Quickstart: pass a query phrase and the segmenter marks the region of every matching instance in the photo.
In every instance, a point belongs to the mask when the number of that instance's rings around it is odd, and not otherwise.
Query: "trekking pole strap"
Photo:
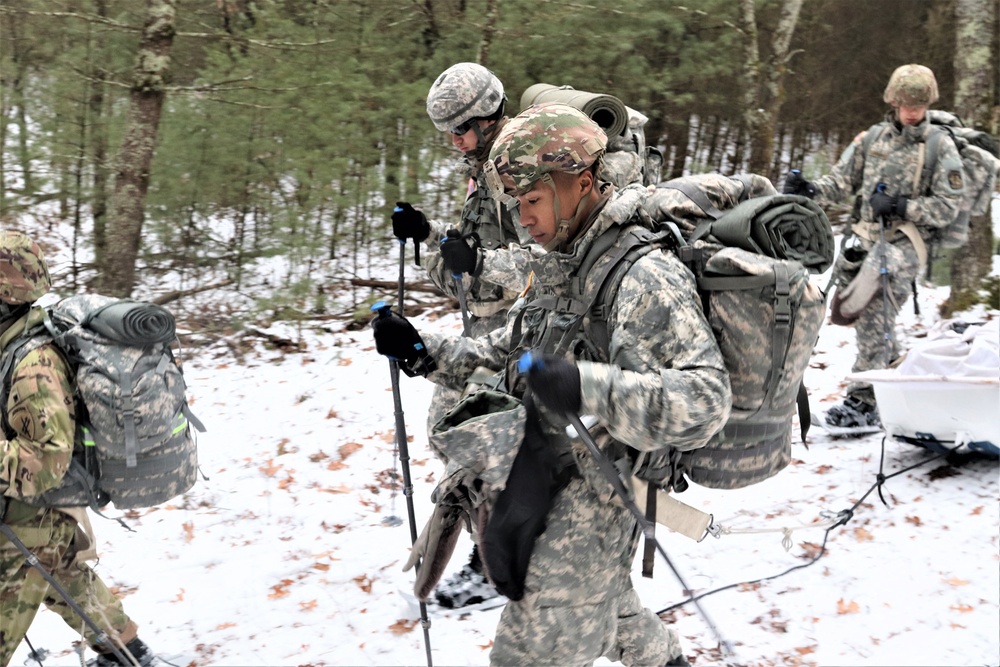
[[[111,651],[123,665],[132,664],[108,635],[79,605],[45,568],[34,553],[29,550],[26,546],[17,536],[9,525],[0,520],[0,531],[25,557],[29,565],[37,570],[51,587],[60,595],[67,604],[84,622],[96,635],[95,639],[97,643],[111,647]]]

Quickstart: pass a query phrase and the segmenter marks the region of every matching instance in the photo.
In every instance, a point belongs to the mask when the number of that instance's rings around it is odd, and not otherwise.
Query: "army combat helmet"
[[[570,230],[577,221],[586,202],[582,199],[571,219],[559,218],[560,208],[557,189],[551,175],[555,172],[579,174],[590,168],[603,157],[607,146],[607,136],[602,128],[583,112],[568,105],[549,103],[529,107],[508,122],[497,136],[484,168],[487,187],[493,199],[511,206],[517,197],[529,191],[537,181],[543,181],[553,189],[557,226],[555,239],[546,246],[547,251],[557,247],[568,238]]]
[[[938,99],[938,87],[933,71],[926,67],[918,64],[909,64],[898,67],[892,74],[884,92],[883,100],[893,106],[906,106],[910,107],[929,106]]]
[[[50,290],[51,282],[47,264],[37,243],[20,231],[2,230],[0,234],[0,303],[17,306],[34,302]]]
[[[462,62],[451,66],[439,75],[430,88],[426,102],[427,113],[438,130],[458,135],[464,134],[471,129],[475,129],[480,147],[485,146],[487,139],[475,121],[481,119],[496,120],[503,116],[506,99],[502,83],[490,70],[476,63]]]

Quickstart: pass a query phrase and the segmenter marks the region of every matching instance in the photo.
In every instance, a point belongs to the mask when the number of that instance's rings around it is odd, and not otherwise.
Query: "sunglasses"
[[[461,136],[473,129],[477,122],[477,119],[471,119],[449,130],[451,134],[457,136]]]

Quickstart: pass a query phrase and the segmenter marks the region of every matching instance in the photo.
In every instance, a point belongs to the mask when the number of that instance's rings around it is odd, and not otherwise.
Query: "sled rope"
[[[853,517],[855,511],[873,491],[878,490],[878,494],[884,505],[889,506],[882,494],[882,487],[888,480],[939,459],[947,458],[950,463],[963,461],[955,455],[960,446],[952,448],[945,452],[937,454],[887,475],[883,472],[885,460],[885,441],[887,436],[883,435],[881,445],[882,449],[880,458],[879,471],[876,475],[876,482],[848,509],[840,511],[828,519],[834,523],[825,529],[820,549],[808,562],[791,567],[781,573],[748,581],[733,583],[694,596],[690,596],[679,602],[659,610],[656,614],[662,614],[679,608],[687,604],[729,589],[771,581],[812,565],[826,554],[826,545],[832,531],[839,526],[846,525]],[[788,529],[770,529],[770,532],[781,532]],[[765,532],[767,529],[757,529],[753,532]],[[783,538],[783,545],[788,537]],[[815,527],[811,525],[802,528]]]

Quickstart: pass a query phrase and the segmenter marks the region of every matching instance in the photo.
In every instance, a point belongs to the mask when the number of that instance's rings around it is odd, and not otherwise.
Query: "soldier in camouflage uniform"
[[[426,253],[423,263],[432,282],[447,295],[458,296],[454,274],[461,274],[462,289],[466,298],[469,321],[467,335],[477,337],[503,325],[509,308],[526,283],[529,272],[525,258],[531,250],[521,250],[520,244],[530,244],[531,240],[516,222],[516,212],[498,205],[489,198],[482,182],[482,167],[497,134],[508,120],[504,114],[506,101],[503,85],[495,75],[482,65],[465,62],[448,67],[432,84],[426,101],[427,113],[438,130],[449,133],[454,146],[464,154],[458,171],[470,179],[470,188],[457,229],[457,237],[446,237],[451,224],[427,219],[422,212],[403,202],[398,203],[392,217],[394,234],[403,242],[410,238],[425,244]],[[437,596],[439,603],[450,608],[478,602],[498,595],[485,580],[480,559],[474,548],[468,565],[441,586]],[[429,407],[427,422],[429,431],[459,399],[462,392],[437,386]]]
[[[61,485],[74,451],[75,411],[70,371],[62,355],[50,344],[29,352],[13,370],[6,404],[2,406],[5,439],[0,447],[0,520],[6,523],[77,603],[107,634],[119,648],[125,648],[142,667],[154,664],[155,656],[137,636],[137,626],[125,613],[121,602],[84,561],[96,559],[95,542],[85,507],[38,507],[32,499]],[[93,632],[6,537],[0,534],[0,667],[6,667],[43,602],[71,627],[79,630],[98,655],[95,664],[99,667],[120,665],[108,645],[99,645]],[[24,331],[42,320],[43,312],[30,305],[51,289],[47,265],[37,244],[20,232],[0,231],[0,351],[4,349]]]
[[[858,135],[844,152],[830,174],[809,182],[794,170],[786,179],[784,192],[815,197],[821,205],[830,205],[860,195],[860,219],[853,222],[851,230],[860,245],[843,252],[835,265],[834,276],[843,295],[853,294],[851,311],[842,307],[836,294],[833,303],[833,318],[841,323],[854,322],[858,351],[852,370],[858,372],[886,367],[885,334],[893,331],[900,307],[912,293],[911,285],[926,260],[926,247],[935,237],[938,230],[948,226],[960,212],[964,190],[962,163],[953,141],[941,141],[939,155],[928,183],[920,183],[926,139],[934,129],[927,118],[928,107],[938,99],[938,88],[933,72],[924,66],[909,63],[894,70],[884,92],[884,101],[892,107],[887,114],[888,124],[866,152],[861,148],[864,133]],[[845,401],[827,412],[827,422],[839,426],[879,425],[879,419],[873,389],[869,383],[854,382],[848,386]],[[883,299],[879,266],[884,251],[888,273],[888,299]],[[891,335],[890,363],[902,353],[895,335]],[[884,227],[886,247],[879,242],[879,223]]]
[[[492,398],[497,410],[433,435],[451,457],[444,481],[435,493],[438,507],[413,551],[432,571],[441,552],[436,540],[458,521],[445,510],[463,487],[469,491],[474,539],[490,533],[479,524],[496,506],[498,492],[516,478],[514,461],[529,442],[528,434],[541,432],[544,456],[564,467],[552,471],[563,483],[556,486],[541,534],[536,537],[523,583],[523,597],[509,601],[501,617],[490,658],[491,664],[588,665],[601,656],[630,665],[687,665],[676,634],[641,603],[629,576],[639,537],[637,523],[580,441],[566,435],[565,411],[595,416],[594,438],[616,465],[627,465],[627,446],[650,452],[669,446],[684,450],[702,447],[727,419],[731,406],[730,385],[719,349],[702,312],[692,275],[671,253],[654,251],[640,258],[625,274],[608,318],[609,363],[593,362],[582,339],[565,358],[546,356],[547,373],[527,381],[530,392],[519,408]],[[603,130],[573,107],[555,104],[529,108],[510,121],[497,138],[486,166],[491,193],[500,200],[519,202],[520,223],[547,252],[531,263],[535,278],[524,299],[512,308],[506,327],[476,339],[428,335],[425,340],[398,314],[374,322],[376,349],[417,372],[428,355],[437,359],[437,368],[426,376],[435,382],[458,389],[475,369],[484,367],[500,373],[509,396],[521,397],[526,383],[513,367],[522,352],[538,345],[555,323],[546,305],[569,294],[569,284],[594,241],[611,226],[634,227],[647,189],[637,183],[620,191],[596,178],[607,141]],[[614,246],[580,279],[593,283]]]

